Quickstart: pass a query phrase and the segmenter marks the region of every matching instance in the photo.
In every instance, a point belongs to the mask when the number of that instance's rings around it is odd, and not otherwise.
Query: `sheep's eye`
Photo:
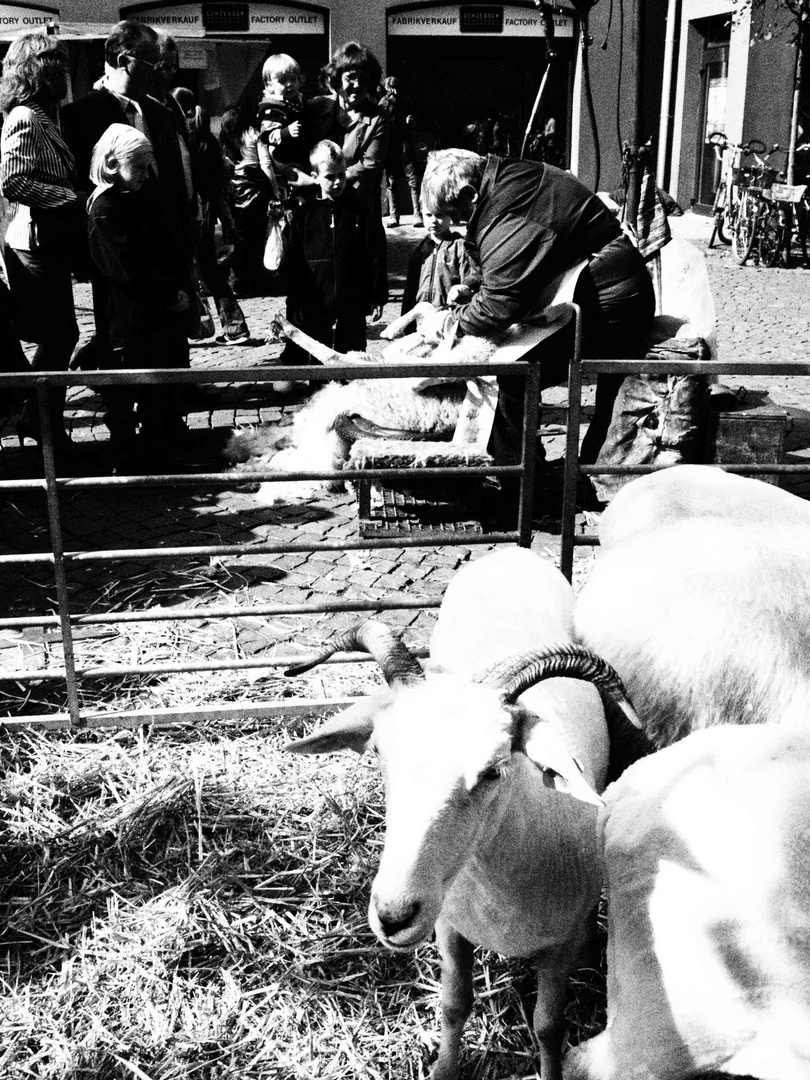
[[[502,778],[506,771],[508,762],[503,760],[490,764],[480,775],[477,782],[479,784],[496,782]]]

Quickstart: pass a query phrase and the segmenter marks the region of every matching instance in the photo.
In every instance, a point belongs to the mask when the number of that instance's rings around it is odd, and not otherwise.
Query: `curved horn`
[[[389,686],[401,682],[413,682],[424,678],[422,667],[411,654],[398,633],[385,624],[368,618],[360,622],[337,636],[311,661],[292,666],[285,671],[285,675],[300,675],[311,669],[338,652],[364,651],[370,654],[378,663]]]
[[[493,665],[482,673],[475,681],[491,686],[501,692],[504,703],[511,704],[527,689],[545,679],[561,677],[578,679],[591,682],[602,692],[611,698],[635,727],[642,728],[641,723],[627,695],[621,679],[613,667],[596,654],[582,647],[571,644],[562,644],[545,649],[521,653]]]

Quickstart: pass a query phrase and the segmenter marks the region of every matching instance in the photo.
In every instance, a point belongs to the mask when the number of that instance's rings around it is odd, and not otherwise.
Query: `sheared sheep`
[[[754,728],[720,728],[700,732],[634,765],[605,792],[605,805],[599,816],[600,847],[605,865],[609,909],[607,1030],[570,1052],[564,1067],[565,1080],[686,1080],[713,1072],[771,1080],[807,1080],[810,1070],[810,732],[770,725]]]
[[[656,747],[666,746],[694,730],[719,724],[808,723],[810,708],[810,507],[805,501],[761,481],[730,475],[710,466],[680,466],[633,481],[622,490],[604,514],[599,533],[604,547],[578,598],[575,619],[578,639],[613,665],[623,679],[648,736]]]
[[[291,428],[268,427],[235,432],[225,451],[230,461],[258,469],[271,469],[283,472],[336,470],[348,459],[350,447],[334,427],[340,414],[357,415],[385,428],[413,431],[435,438],[452,437],[466,391],[466,383],[422,378],[393,379],[357,380],[345,385],[329,383],[296,415]],[[457,363],[488,361],[498,347],[494,340],[466,336],[454,345],[443,336],[447,312],[438,311],[428,304],[421,304],[393,323],[382,334],[390,340],[418,318],[419,330],[395,341],[376,359],[364,353],[336,354],[281,320],[284,333],[299,341],[324,363],[368,363],[387,364],[418,359],[450,360]],[[316,481],[272,482],[261,483],[257,496],[258,501],[271,505],[310,497],[330,488],[329,482]]]
[[[310,736],[286,747],[304,754],[373,747],[379,756],[386,787],[386,838],[368,909],[371,927],[383,944],[394,950],[406,951],[428,940],[435,928],[442,959],[442,1017],[440,1047],[431,1080],[457,1079],[461,1029],[471,1011],[473,944],[511,956],[533,956],[537,963],[537,1001],[534,1020],[544,1080],[560,1080],[565,986],[587,943],[603,879],[596,853],[596,808],[607,770],[608,738],[598,687],[632,718],[632,710],[614,673],[597,657],[572,644],[573,593],[551,561],[517,547],[487,555],[460,572],[447,588],[431,644],[431,662],[426,674],[393,632],[371,621],[338,640],[305,670],[339,649],[365,648],[380,662],[389,690],[354,706]]]

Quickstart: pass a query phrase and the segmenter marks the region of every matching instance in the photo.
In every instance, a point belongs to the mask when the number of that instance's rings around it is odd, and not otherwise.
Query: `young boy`
[[[426,301],[438,307],[450,304],[468,302],[481,285],[480,265],[474,249],[468,245],[460,233],[453,229],[450,215],[438,210],[422,190],[422,213],[427,234],[414,251],[409,261],[403,296],[402,313],[408,312],[419,302]]]
[[[372,214],[347,186],[346,161],[340,148],[333,142],[323,139],[311,152],[310,161],[318,191],[316,197],[306,201],[295,210],[290,230],[287,258],[288,282],[287,314],[288,320],[316,339],[340,352],[364,351],[366,347],[366,315],[378,320],[387,297],[384,256]],[[286,364],[309,364],[313,362],[304,350],[288,341],[280,361]],[[279,393],[289,389],[289,384],[273,384]]]

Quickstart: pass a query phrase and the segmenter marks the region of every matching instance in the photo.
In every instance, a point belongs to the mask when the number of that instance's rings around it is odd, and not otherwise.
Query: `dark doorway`
[[[388,73],[399,77],[412,105],[418,131],[426,138],[431,149],[458,145],[477,150],[470,127],[500,117],[500,137],[508,147],[508,153],[517,156],[538,88],[546,67],[546,48],[542,37],[514,37],[388,36]],[[559,57],[551,74],[545,103],[535,126],[541,131],[552,118],[557,138],[567,163],[570,132],[570,107],[574,49],[573,40],[563,38],[556,41]]]
[[[703,58],[700,71],[701,77],[701,113],[698,127],[697,170],[695,197],[698,210],[711,208],[720,177],[721,163],[715,151],[715,147],[707,141],[713,132],[725,132],[727,97],[728,67],[731,21],[730,14],[696,22],[696,27],[704,36]]]

